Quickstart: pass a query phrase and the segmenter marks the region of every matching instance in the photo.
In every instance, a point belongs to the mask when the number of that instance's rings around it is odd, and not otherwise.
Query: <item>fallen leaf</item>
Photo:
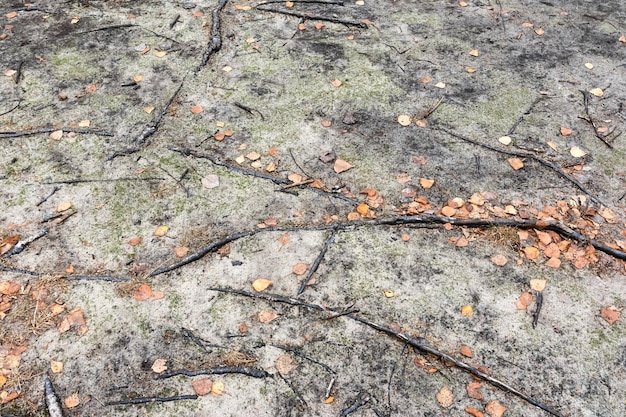
[[[549,141],[547,142],[546,142],[549,147],[555,151],[558,151],[558,147],[557,146],[554,142]]]
[[[459,3],[458,3],[460,7],[467,7],[468,5],[469,4],[463,1],[459,1]]]
[[[455,244],[456,247],[467,247],[469,244],[469,242],[465,237],[461,236],[462,237],[458,238]]]
[[[436,397],[437,400],[442,407],[446,408],[451,406],[454,402],[454,395],[450,389],[446,386],[444,386],[437,392]]]
[[[412,122],[412,120],[410,116],[406,114],[400,114],[397,118],[398,123],[403,126],[407,126],[411,124]]]
[[[517,158],[510,158],[509,157],[508,162],[510,165],[514,170],[518,170],[524,167],[524,164],[521,159]]]
[[[619,42],[626,43],[626,37],[625,35],[621,35],[618,40]]]
[[[336,173],[341,173],[346,171],[354,167],[354,166],[349,163],[341,158],[337,158],[335,162],[333,168]]]
[[[222,382],[216,381],[218,382],[213,382],[211,389],[211,394],[218,396],[223,394],[225,389],[224,383]]]
[[[263,310],[258,314],[258,318],[261,323],[265,323],[266,324],[272,321],[278,317],[278,315],[272,311],[270,310]]]
[[[218,187],[220,183],[219,178],[219,176],[214,174],[209,174],[205,176],[204,176],[201,181],[203,187],[207,189],[212,189]]]
[[[151,298],[152,296],[152,291],[149,285],[148,285],[144,283],[137,289],[134,295],[134,298],[138,301],[144,301]]]
[[[152,297],[153,300],[159,300],[164,298],[164,292],[162,291],[154,291]]]
[[[574,132],[570,129],[565,127],[561,127],[560,130],[561,135],[564,136],[569,136]]]
[[[540,28],[539,28],[534,31],[538,36],[542,36],[545,32],[544,29]]]
[[[499,403],[496,401],[491,401],[486,405],[485,410],[490,417],[502,417],[503,415],[507,410],[507,408],[503,406]]]
[[[266,226],[273,227],[277,226],[279,222],[277,218],[271,217],[266,219],[263,222]]]
[[[369,206],[365,203],[361,203],[356,207],[356,211],[362,216],[366,216],[368,214],[369,210]]]
[[[74,393],[68,397],[64,398],[64,403],[66,407],[71,409],[79,405],[80,403],[79,396],[78,398],[78,393]]]
[[[521,24],[522,27],[527,28],[533,28],[534,26],[534,24],[529,22],[525,22]]]
[[[598,88],[593,88],[589,90],[589,93],[593,95],[598,97],[602,97],[604,94],[602,89]]]
[[[11,295],[16,293],[21,290],[21,286],[19,283],[10,281],[3,281],[5,282],[0,282],[0,294],[7,295]]]
[[[19,397],[19,395],[17,392],[13,392],[9,393],[6,391],[2,391],[0,394],[0,400],[1,398],[0,404],[5,404]]]
[[[248,332],[247,322],[242,322],[239,327],[238,329],[239,333],[244,334]]]
[[[79,127],[84,128],[86,128],[90,126],[90,120],[88,120],[84,119],[86,120],[82,120],[78,123]]]
[[[334,396],[330,396],[324,400],[324,403],[327,404],[332,404],[334,401]]]
[[[508,136],[503,136],[499,138],[498,141],[504,145],[508,145],[512,142],[512,138]]]
[[[167,53],[167,51],[155,51],[154,54],[156,57],[160,58],[164,57]]]
[[[336,79],[332,81],[331,84],[334,87],[338,87],[342,85],[342,81],[341,81],[337,79]]]
[[[258,152],[253,151],[244,156],[246,157],[246,158],[252,161],[254,161],[258,160],[261,156]]]
[[[449,206],[444,206],[441,210],[441,214],[445,216],[450,217],[454,216],[456,213],[456,209]]]
[[[508,262],[507,258],[503,255],[502,254],[499,254],[492,256],[490,259],[491,262],[498,266],[504,266]]]
[[[316,29],[320,30],[326,26],[324,23],[316,23],[315,26]]]
[[[466,388],[467,393],[470,398],[480,400],[484,400],[484,396],[483,395],[480,391],[481,385],[481,383],[477,381],[472,381],[474,382],[469,383]]]
[[[227,66],[222,67],[222,71],[228,73],[232,71],[234,69],[230,66],[226,65]]]
[[[561,264],[561,263],[560,259],[556,257],[553,257],[546,261],[545,265],[554,268],[560,268]]]
[[[419,182],[421,186],[425,189],[429,189],[434,185],[435,181],[435,180],[428,179],[424,178],[420,178]]]
[[[149,114],[153,112],[155,108],[154,106],[148,106],[143,108],[144,112],[148,113]]]
[[[530,285],[531,289],[536,290],[534,291],[540,292],[544,290],[547,282],[547,280],[543,279],[531,279],[530,281]]]
[[[210,378],[203,378],[199,380],[192,381],[191,385],[195,393],[200,396],[208,395],[211,391],[212,386],[213,382]]]
[[[621,313],[615,306],[612,306],[602,309],[601,314],[603,318],[609,325],[613,325],[619,318],[621,314]]]
[[[253,287],[255,291],[260,292],[261,292],[268,288],[272,283],[272,281],[268,279],[264,278],[260,278],[255,280],[252,284]]]
[[[302,263],[298,263],[292,266],[292,272],[297,275],[302,275],[306,272],[308,268],[308,264]]]
[[[182,257],[186,256],[189,251],[189,248],[185,246],[180,246],[182,247],[177,247],[174,249],[177,257]]]
[[[298,26],[298,30],[302,31],[306,30],[306,26],[302,23],[299,23]]]
[[[479,56],[479,50],[477,49],[473,49],[475,50],[471,50],[469,54],[472,56],[477,57]]]
[[[588,153],[581,148],[577,146],[573,146],[570,150],[570,154],[575,157],[582,157],[586,155]]]
[[[446,87],[446,84],[443,82],[439,82],[435,84],[435,87],[442,89]]]
[[[533,260],[539,257],[540,253],[540,252],[537,248],[532,246],[528,246],[523,249],[524,252],[527,259],[532,260]]]
[[[470,347],[466,345],[462,345],[464,346],[461,346],[460,351],[461,354],[466,357],[471,358],[474,356]]]
[[[10,12],[5,15],[7,19],[11,19],[16,17],[19,14],[15,11],[11,11],[13,12]]]
[[[61,373],[64,365],[63,362],[59,361],[50,360],[50,367],[52,372],[56,374]]]
[[[403,233],[401,236],[402,241],[407,242],[410,240],[410,235],[406,234],[408,233]]]
[[[395,297],[395,293],[391,290],[387,289],[383,289],[383,293],[386,298],[391,298]]]
[[[4,386],[8,380],[6,376],[0,374],[0,387]]]
[[[72,207],[72,203],[67,201],[63,201],[59,203],[56,209],[57,212],[63,212],[71,208]]]
[[[83,311],[80,307],[76,307],[67,314],[57,326],[59,332],[63,333],[73,328],[77,328],[86,324],[84,316]]]
[[[297,368],[298,364],[294,363],[291,356],[287,354],[283,354],[277,358],[275,362],[275,366],[277,370],[280,374],[285,375]]]
[[[128,243],[131,246],[135,246],[142,242],[142,238],[138,237],[134,237],[129,240]]]
[[[151,367],[152,371],[156,373],[161,373],[168,369],[168,368],[166,364],[167,360],[163,359],[156,359],[153,363]]]
[[[468,407],[466,408],[465,409],[465,413],[466,412],[474,417],[484,417],[484,416],[483,412],[475,408]]]
[[[469,316],[473,316],[473,309],[472,307],[468,305],[463,305],[461,311],[462,316],[469,317]]]
[[[515,301],[515,305],[516,309],[521,310],[526,310],[528,306],[532,303],[533,298],[531,294],[527,291],[525,291],[519,296],[518,300]]]
[[[201,105],[197,105],[192,107],[191,106],[190,112],[194,114],[198,114],[202,112],[203,111],[203,107]]]
[[[423,120],[415,120],[415,124],[419,127],[423,128],[427,126],[426,122]]]
[[[288,233],[287,232],[279,236],[278,241],[281,246],[284,246],[290,243],[290,237]]]
[[[471,74],[476,72],[476,69],[472,68],[466,68],[466,72],[470,73]]]
[[[163,225],[159,225],[155,230],[153,234],[154,236],[161,237],[166,235],[168,231],[168,226]]]

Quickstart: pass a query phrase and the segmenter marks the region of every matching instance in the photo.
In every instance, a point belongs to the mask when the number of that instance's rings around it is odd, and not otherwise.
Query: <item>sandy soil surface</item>
[[[44,378],[49,377],[64,416],[550,416],[626,416],[626,324],[620,315],[626,306],[625,138],[626,3],[619,1],[306,1],[52,1],[2,2],[0,36],[0,396],[2,416],[57,416],[44,401]],[[510,389],[467,373],[463,363],[507,385]]]

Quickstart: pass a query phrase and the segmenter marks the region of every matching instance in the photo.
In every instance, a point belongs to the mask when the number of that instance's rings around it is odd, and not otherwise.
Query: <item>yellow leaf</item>
[[[213,382],[211,389],[211,394],[218,396],[223,394],[225,389],[225,387],[223,382],[215,381],[217,382]]]
[[[60,213],[61,212],[63,212],[71,208],[72,207],[72,203],[68,201],[63,201],[58,204],[56,211]]]
[[[154,54],[155,56],[160,58],[164,57],[167,53],[166,51],[155,51]]]
[[[365,216],[368,214],[369,210],[369,206],[365,203],[360,203],[356,208],[356,210],[360,215]]]
[[[547,280],[543,279],[531,279],[530,281],[530,285],[531,289],[536,290],[534,291],[540,292],[544,290],[547,282]]]
[[[472,68],[466,68],[466,72],[471,74],[476,72],[476,69]]]
[[[479,50],[477,49],[473,49],[475,50],[471,50],[470,53],[471,56],[478,57],[479,55]]]
[[[531,246],[528,246],[523,249],[524,252],[527,258],[527,259],[532,260],[538,258],[540,254],[539,250],[535,247]]]
[[[349,163],[341,158],[337,158],[335,162],[333,168],[336,173],[341,173],[346,171],[354,167],[354,166]]]
[[[589,89],[589,93],[593,95],[598,97],[602,97],[604,94],[602,89],[598,88],[594,88],[590,90]]]
[[[262,278],[260,278],[255,280],[252,284],[253,287],[255,291],[260,292],[261,292],[268,288],[272,283],[272,281],[268,279]]]
[[[421,186],[425,189],[429,189],[434,185],[435,181],[430,179],[422,178],[421,177],[419,181]]]
[[[153,110],[154,112],[155,107],[153,106],[148,106],[143,108],[144,112],[148,113],[149,115]]]
[[[154,236],[161,237],[165,235],[168,231],[168,226],[162,225],[161,225],[157,227],[154,232]]]
[[[581,148],[577,146],[573,146],[570,150],[570,154],[575,157],[582,157],[586,155],[588,153]]]
[[[395,297],[395,293],[391,290],[387,289],[383,289],[383,293],[386,298],[390,298]]]
[[[81,120],[78,125],[81,127],[85,128],[90,126],[90,120],[88,120],[84,119],[86,120]]]
[[[63,135],[63,131],[61,130],[57,130],[50,133],[49,137],[54,140],[59,140],[61,139]]]
[[[144,77],[144,75],[137,75],[133,76],[133,81],[138,82],[136,83],[143,81]]]
[[[217,127],[223,127],[225,126],[225,122],[221,121],[217,121],[216,124]]]
[[[410,116],[405,114],[402,114],[397,117],[397,119],[398,123],[403,126],[407,126],[411,124],[411,120],[412,121]]]
[[[473,309],[471,306],[467,305],[463,306],[462,307],[461,312],[462,316],[467,316],[465,317],[473,316]]]
[[[590,70],[594,68],[594,65],[591,63],[585,63],[584,66],[588,69]]]
[[[61,373],[63,369],[63,362],[58,361],[50,360],[50,367],[52,372],[56,374]]]

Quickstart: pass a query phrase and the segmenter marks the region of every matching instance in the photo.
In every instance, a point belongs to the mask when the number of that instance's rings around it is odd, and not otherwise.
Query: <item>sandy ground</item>
[[[626,415],[626,325],[619,315],[626,305],[624,220],[626,163],[625,110],[626,3],[619,1],[375,1],[266,3],[247,1],[48,1],[30,5],[2,2],[0,21],[0,209],[1,265],[0,396],[2,415],[45,416],[44,377],[49,374],[65,416],[441,416],[498,415],[536,417],[550,414],[489,383],[477,381],[465,371],[344,315],[330,319],[334,311],[351,313],[411,337],[422,337],[438,350],[485,372],[567,417]],[[216,370],[216,366],[266,371],[267,377],[230,373],[154,379],[174,370]],[[326,310],[214,291],[218,287],[291,297]],[[202,383],[214,392],[196,398],[144,404],[107,405],[114,401],[202,394]],[[534,227],[459,227],[462,220],[541,222]],[[541,227],[552,221],[582,235],[583,241]],[[406,216],[425,219],[421,224],[380,225],[381,220]],[[296,294],[317,258],[319,266],[301,295]],[[272,282],[262,293],[252,287],[260,277]],[[614,249],[614,257],[593,246],[590,239]],[[535,327],[533,321],[540,296],[544,300]],[[188,264],[159,273],[186,258]]]

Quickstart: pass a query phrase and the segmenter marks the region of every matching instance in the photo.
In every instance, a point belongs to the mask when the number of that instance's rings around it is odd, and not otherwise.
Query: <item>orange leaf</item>
[[[280,152],[277,148],[273,147],[269,149],[268,154],[271,156],[276,156],[280,154]]]
[[[476,381],[469,383],[466,388],[467,393],[470,398],[480,400],[482,401],[484,398],[483,394],[480,392],[481,384],[480,382]]]
[[[203,379],[192,381],[192,387],[195,393],[200,396],[208,395],[211,391],[212,386],[213,382],[210,378],[203,378]]]
[[[467,239],[464,237],[462,236],[456,241],[455,246],[460,247],[465,247],[469,245],[469,243]]]
[[[247,322],[242,322],[239,327],[238,329],[239,333],[243,334],[248,332]]]
[[[192,107],[191,106],[190,112],[194,114],[198,114],[202,112],[203,111],[203,107],[201,105],[197,105]]]
[[[424,178],[420,178],[419,182],[421,186],[425,189],[429,189],[434,185],[435,181],[433,180],[428,179]]]
[[[150,287],[146,284],[142,284],[136,291],[134,295],[134,298],[138,301],[143,301],[151,298],[152,296],[152,291]]]
[[[63,333],[73,328],[79,328],[87,323],[86,322],[83,314],[83,310],[79,307],[76,307],[68,313],[65,317],[59,324],[57,327],[59,332]]]
[[[528,260],[533,260],[539,257],[540,253],[540,252],[537,248],[532,246],[528,246],[523,249],[524,252]]]
[[[483,412],[475,408],[467,407],[466,409],[465,407],[465,412],[475,417],[484,417],[484,416]]]
[[[491,262],[498,266],[504,266],[508,262],[507,258],[504,255],[499,254],[492,256],[490,259]]]
[[[490,401],[485,408],[485,410],[489,416],[494,417],[502,417],[503,415],[507,410],[507,408],[503,406],[499,403],[496,401]]]
[[[461,346],[460,351],[461,354],[466,357],[471,358],[473,357],[473,354],[470,347],[466,345],[462,345],[464,346]]]
[[[323,119],[321,122],[322,126],[325,127],[330,127],[332,125],[332,121],[331,120]]]
[[[449,206],[444,206],[441,210],[442,215],[449,217],[452,217],[455,213],[456,215],[456,209],[453,208]]]
[[[0,394],[1,401],[0,404],[5,404],[17,398],[18,398],[19,394],[17,392],[13,392],[9,393],[7,391],[3,391]],[[6,395],[1,395],[4,394]]]
[[[603,318],[609,325],[613,325],[619,318],[621,314],[621,313],[616,307],[612,306],[610,307],[604,308],[601,312],[601,314]]]
[[[360,215],[365,216],[368,214],[369,210],[369,206],[365,203],[360,203],[356,208],[356,210]]]
[[[63,131],[61,130],[57,130],[50,133],[49,137],[54,140],[59,140],[61,139],[63,135]]]
[[[189,252],[189,248],[185,246],[180,246],[182,247],[177,247],[174,249],[177,257],[184,257]]]
[[[568,136],[572,134],[574,132],[570,129],[565,127],[561,127],[560,130],[561,135],[564,136]]]
[[[273,227],[277,226],[279,222],[278,219],[271,217],[272,218],[265,219],[263,222],[266,226]]]
[[[518,158],[509,158],[508,161],[510,165],[514,170],[518,170],[522,168],[524,165],[524,163]]]
[[[341,173],[346,171],[354,167],[354,166],[349,163],[341,158],[337,158],[335,162],[333,168],[336,173]]]
[[[223,141],[225,137],[225,134],[221,132],[218,132],[213,135],[213,136],[216,141]]]
[[[252,284],[253,287],[255,291],[260,292],[261,292],[268,288],[272,283],[272,281],[268,279],[262,278],[260,278],[255,280]]]
[[[138,245],[142,240],[142,238],[138,237],[133,237],[135,238],[131,238],[128,242],[129,245],[134,246]]]
[[[545,245],[550,245],[548,244],[552,243],[552,236],[548,233],[537,230],[536,233],[539,240],[539,241]]]
[[[551,257],[545,264],[545,265],[553,268],[560,268],[561,264],[561,262],[559,258],[557,257]]]
[[[473,309],[471,306],[467,305],[463,306],[462,307],[461,312],[462,316],[467,316],[465,317],[473,316]]]
[[[436,397],[437,401],[439,402],[442,407],[446,408],[451,406],[454,402],[454,395],[450,389],[446,386],[444,386],[437,392]]]
[[[533,299],[532,294],[526,291],[527,292],[523,292],[519,297],[517,301],[516,299],[515,305],[518,310],[526,310],[529,305],[531,304]]]
[[[293,273],[297,275],[302,275],[306,272],[308,268],[308,264],[302,263],[296,263],[292,268]]]
[[[0,294],[7,295],[11,295],[16,293],[20,290],[21,286],[19,283],[10,281],[3,281],[5,282],[0,282]]]
[[[68,210],[72,207],[72,203],[67,201],[63,201],[59,203],[56,209],[57,212],[63,212]]]
[[[286,244],[290,243],[290,237],[288,233],[287,232],[279,236],[278,241],[281,246],[288,245]]]

